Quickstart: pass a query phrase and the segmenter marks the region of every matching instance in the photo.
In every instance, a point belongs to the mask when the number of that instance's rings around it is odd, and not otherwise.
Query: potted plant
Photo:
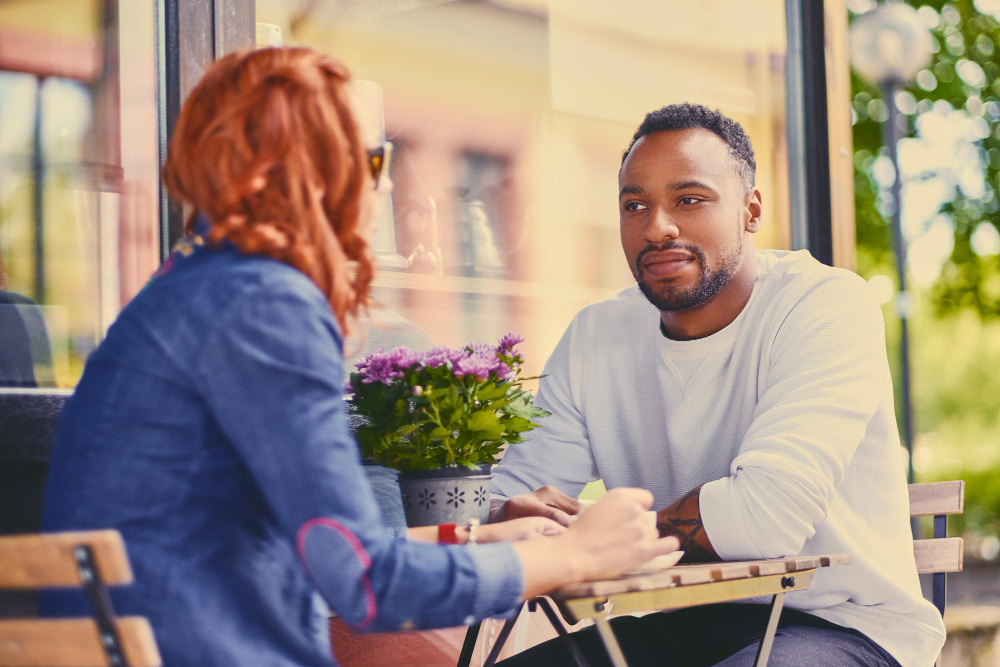
[[[398,471],[406,523],[411,527],[447,523],[463,524],[474,518],[486,522],[489,508],[492,466],[504,446],[523,441],[522,433],[538,426],[533,420],[550,414],[533,405],[533,395],[522,387],[524,382],[538,377],[521,377],[522,355],[514,348],[524,339],[509,333],[495,346],[475,341],[457,350],[440,345],[422,353],[403,347],[387,352],[381,349],[356,364],[357,371],[351,374],[346,390],[354,395],[348,401],[353,412],[366,422],[356,431],[363,457]]]

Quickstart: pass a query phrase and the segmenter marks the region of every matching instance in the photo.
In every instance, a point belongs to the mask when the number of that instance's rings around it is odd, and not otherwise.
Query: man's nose
[[[655,208],[646,227],[646,240],[651,243],[660,244],[678,238],[680,232],[679,228],[670,215],[664,210],[660,208]]]

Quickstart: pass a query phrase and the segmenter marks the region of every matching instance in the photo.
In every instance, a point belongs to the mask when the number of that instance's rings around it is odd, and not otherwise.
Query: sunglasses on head
[[[381,177],[385,169],[391,158],[392,146],[392,142],[386,142],[377,148],[368,150],[367,154],[369,166],[375,189],[379,188]]]

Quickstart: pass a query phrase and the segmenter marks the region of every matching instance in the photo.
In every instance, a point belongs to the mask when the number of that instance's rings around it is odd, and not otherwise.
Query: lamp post
[[[912,304],[905,279],[906,245],[901,226],[901,179],[896,145],[900,139],[899,114],[895,99],[898,90],[928,64],[934,46],[930,32],[921,22],[914,7],[900,2],[884,2],[868,13],[855,20],[850,29],[850,57],[852,66],[861,76],[879,85],[889,116],[883,124],[883,141],[894,168],[894,178],[891,186],[892,206],[892,218],[891,223],[899,289],[895,303],[900,322],[900,349],[902,421],[902,435],[908,454],[907,480],[913,483],[913,425],[911,401],[908,332],[908,319]]]

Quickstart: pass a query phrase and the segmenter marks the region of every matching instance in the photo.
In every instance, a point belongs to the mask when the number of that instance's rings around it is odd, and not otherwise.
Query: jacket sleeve
[[[381,520],[377,505],[360,463],[358,446],[350,435],[341,389],[344,375],[340,331],[322,294],[304,279],[283,278],[248,288],[220,315],[218,324],[206,339],[196,373],[214,417],[258,485],[273,522],[294,547],[304,570],[332,610],[357,629],[384,630],[456,626],[487,616],[502,616],[517,610],[524,585],[519,557],[509,544],[481,545],[469,548],[412,542],[390,536]]]
[[[888,379],[882,315],[863,280],[854,275],[822,282],[795,305],[777,330],[753,420],[730,467],[730,475],[702,486],[700,508],[706,532],[717,552],[725,560],[768,558],[798,554],[828,513],[828,508],[883,396]]]
[[[585,356],[584,358],[582,320],[579,314],[566,331],[546,363],[539,385],[535,403],[552,414],[541,419],[542,428],[527,432],[524,442],[509,446],[499,466],[494,469],[493,496],[502,499],[532,491],[544,485],[552,485],[573,498],[577,498],[586,484],[600,477],[590,444],[586,423],[581,409]]]

